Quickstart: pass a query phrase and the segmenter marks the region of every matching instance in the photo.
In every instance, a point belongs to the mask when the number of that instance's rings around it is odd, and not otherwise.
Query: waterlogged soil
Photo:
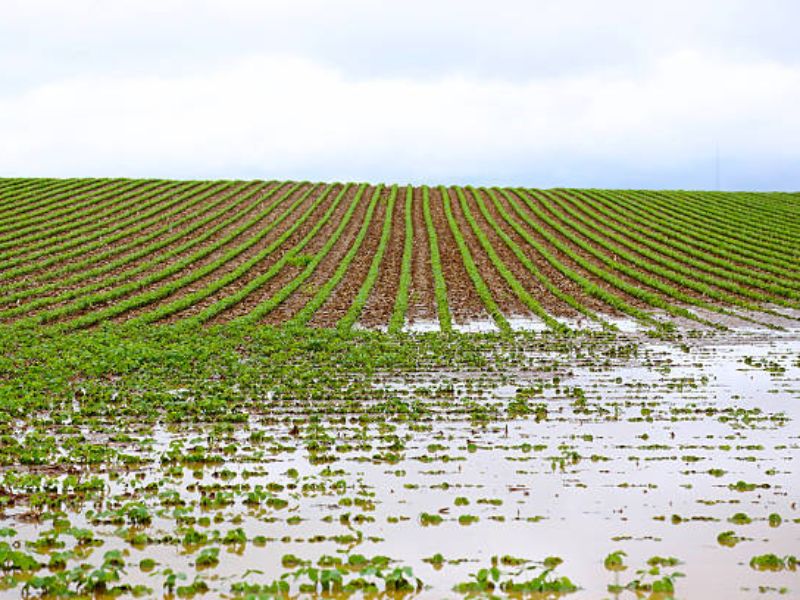
[[[200,394],[194,386],[162,390],[156,419],[132,418],[122,397],[98,404],[96,386],[85,390],[80,383],[57,421],[40,414],[19,415],[1,442],[0,584],[13,596],[25,588],[34,595],[64,579],[69,589],[162,595],[171,591],[215,597],[289,589],[290,596],[340,585],[347,591],[399,589],[391,595],[439,598],[502,592],[492,585],[529,582],[546,571],[544,593],[525,597],[612,598],[739,598],[800,596],[800,577],[794,557],[800,556],[800,452],[800,336],[762,331],[658,342],[631,332],[615,339],[583,338],[508,346],[509,362],[486,363],[481,368],[428,368],[422,356],[419,369],[374,372],[356,397],[325,388],[298,399],[279,386],[253,393],[222,377],[210,381],[214,394]],[[217,402],[242,409],[213,420],[186,418]],[[672,586],[675,592],[649,595],[658,586]]]
[[[409,289],[409,301],[407,313],[407,319],[411,324],[428,323],[435,321],[437,316],[435,294],[433,287],[433,278],[431,262],[430,243],[422,209],[423,203],[421,188],[414,188],[413,195],[412,225],[413,229],[413,247],[411,271],[411,283]]]
[[[587,261],[597,267],[601,267],[601,262],[587,253],[578,251],[573,242],[565,236],[542,221],[538,221],[525,202],[525,196],[535,202],[533,195],[522,196],[516,194],[512,196],[515,204],[519,206],[522,213],[538,224],[537,228],[533,227],[520,216],[509,201],[502,195],[497,196],[504,209],[522,228],[525,232],[542,245],[563,265],[578,273],[593,284],[621,298],[628,304],[640,309],[646,309],[650,306],[642,300],[609,283],[582,266],[567,254],[560,249],[550,243],[542,232],[546,232],[566,248],[582,257]]]

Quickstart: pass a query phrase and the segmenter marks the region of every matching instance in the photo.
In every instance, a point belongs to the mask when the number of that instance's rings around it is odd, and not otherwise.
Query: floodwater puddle
[[[33,593],[77,585],[68,573],[86,563],[96,571],[91,590],[219,595],[375,592],[435,598],[514,592],[534,597],[629,598],[655,593],[678,598],[740,598],[799,593],[800,517],[799,501],[800,338],[785,335],[775,338],[737,336],[702,338],[679,345],[639,339],[591,348],[575,343],[559,351],[530,349],[511,367],[382,373],[373,381],[374,396],[356,402],[327,396],[300,402],[265,392],[258,409],[233,422],[198,423],[117,421],[112,429],[102,425],[102,416],[42,427],[30,422],[16,438],[18,453],[0,472],[0,563],[4,570],[3,586]],[[48,469],[35,458],[47,446],[70,463]],[[32,574],[25,557],[49,566]]]
[[[438,320],[417,319],[413,321],[407,321],[405,325],[405,330],[413,333],[436,332],[440,331],[440,326]]]

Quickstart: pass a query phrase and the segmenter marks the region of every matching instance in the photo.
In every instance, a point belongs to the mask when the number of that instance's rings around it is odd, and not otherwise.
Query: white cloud
[[[623,0],[602,4],[581,0],[559,2],[499,1],[490,13],[482,3],[465,0],[397,3],[348,0],[332,5],[321,0],[257,2],[253,0],[71,2],[6,0],[0,35],[0,174],[210,177],[272,177],[454,181],[512,181],[543,185],[635,185],[707,186],[713,183],[713,152],[719,143],[730,187],[800,187],[798,175],[800,121],[795,106],[800,95],[800,61],[782,40],[796,8],[783,0],[766,0],[769,10],[757,10],[750,0],[647,2]]]
[[[367,178],[371,172],[399,180],[448,179],[474,170],[518,177],[521,165],[528,165],[532,184],[539,183],[558,160],[663,166],[672,161],[704,160],[717,141],[733,157],[758,153],[783,159],[800,160],[796,139],[800,138],[800,121],[793,106],[800,95],[800,71],[771,63],[729,64],[690,53],[679,53],[662,60],[645,78],[633,79],[610,75],[593,75],[516,83],[455,76],[429,81],[396,78],[351,81],[335,70],[295,56],[252,57],[206,74],[181,77],[82,77],[54,83],[0,101],[0,163],[7,173],[62,175],[89,174],[95,175],[230,176]]]

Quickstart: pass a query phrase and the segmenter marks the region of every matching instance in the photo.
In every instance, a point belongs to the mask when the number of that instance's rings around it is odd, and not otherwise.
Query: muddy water
[[[106,486],[102,497],[63,508],[71,527],[91,530],[98,541],[74,561],[97,565],[108,550],[124,550],[126,567],[119,581],[144,584],[161,595],[167,568],[204,579],[212,597],[229,593],[234,582],[268,583],[298,569],[284,558],[286,554],[315,564],[321,556],[385,555],[397,566],[409,566],[424,585],[419,598],[459,597],[452,588],[500,555],[529,561],[501,567],[503,579],[528,580],[541,572],[547,556],[563,559],[553,575],[569,577],[580,589],[568,598],[610,598],[609,584],[628,585],[652,556],[675,557],[680,565],[662,568],[658,577],[675,573],[675,598],[749,598],[786,589],[786,597],[800,597],[800,571],[758,571],[749,565],[756,555],[800,556],[800,357],[800,339],[796,335],[755,333],[691,341],[681,347],[637,340],[638,350],[631,355],[587,358],[578,346],[568,353],[529,353],[517,369],[501,371],[387,374],[374,384],[412,412],[406,420],[396,406],[374,414],[361,412],[376,403],[368,398],[358,408],[334,402],[310,407],[266,401],[268,410],[228,433],[212,434],[212,425],[145,429],[127,423],[126,452],[152,462],[127,470],[105,468],[96,474]],[[18,543],[46,563],[53,549],[34,550],[28,544],[53,529],[53,522],[22,501],[4,511],[0,526],[15,529]],[[152,521],[135,526],[127,516],[114,523],[108,514],[134,503],[147,507]],[[194,565],[203,548],[219,548],[218,564],[199,570]],[[603,567],[605,556],[624,550],[626,570],[613,572]],[[210,538],[204,544],[183,543],[192,528]],[[730,530],[741,540],[732,547],[722,545],[717,537]],[[227,532],[242,529],[247,541],[222,542]],[[157,566],[147,574],[137,567],[143,558],[155,559]],[[63,551],[75,547],[74,537],[62,532]],[[145,533],[145,543],[130,544],[125,535]],[[288,578],[293,594],[308,577]],[[249,504],[245,502],[258,485],[266,490]],[[437,567],[424,560],[438,554],[445,560]],[[739,512],[751,522],[730,521]],[[55,474],[51,481],[63,483],[65,475]],[[629,590],[618,597],[636,597]]]

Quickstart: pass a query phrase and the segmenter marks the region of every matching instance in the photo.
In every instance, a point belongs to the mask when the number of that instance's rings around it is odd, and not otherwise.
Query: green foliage
[[[433,223],[430,207],[430,198],[428,186],[422,186],[423,211],[428,239],[436,305],[440,331],[446,334],[452,332],[452,319],[447,298],[447,287],[443,272],[437,233]]]
[[[400,276],[397,295],[389,325],[389,333],[399,333],[404,325],[409,299],[409,293],[411,285],[411,275],[414,239],[413,212],[414,205],[413,200],[414,188],[409,185],[406,189],[404,209],[404,228],[405,234]]]

